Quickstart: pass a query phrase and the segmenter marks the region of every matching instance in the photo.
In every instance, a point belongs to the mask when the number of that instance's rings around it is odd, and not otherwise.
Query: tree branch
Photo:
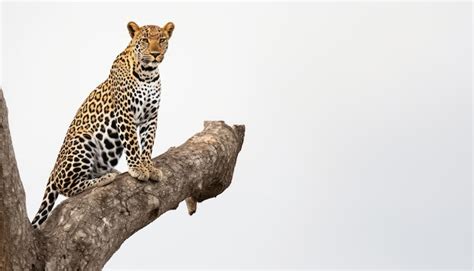
[[[37,244],[33,235],[33,230],[27,216],[24,190],[20,178],[17,166],[9,129],[7,109],[2,89],[0,89],[0,169],[1,173],[0,182],[0,270],[21,270],[25,268],[31,269],[37,259]]]
[[[159,182],[141,182],[133,178],[127,173],[120,174],[111,184],[86,191],[74,197],[66,199],[54,209],[51,215],[39,230],[33,232],[26,215],[24,193],[13,156],[4,157],[4,153],[9,154],[7,146],[11,146],[11,142],[4,140],[4,133],[9,137],[8,124],[3,121],[6,116],[2,106],[1,112],[2,120],[1,133],[2,145],[0,161],[2,165],[2,187],[0,187],[4,204],[1,209],[2,221],[0,228],[0,254],[6,247],[9,252],[6,257],[0,258],[0,270],[4,266],[17,266],[31,268],[32,264],[38,269],[54,270],[71,268],[85,270],[99,270],[127,238],[169,210],[176,209],[181,201],[187,199],[188,206],[215,197],[221,193],[230,185],[237,157],[242,146],[245,130],[244,126],[238,125],[231,127],[221,121],[205,122],[203,131],[195,135],[180,146],[169,150],[152,161],[163,171],[163,180]],[[19,249],[22,255],[19,259],[24,259],[30,256],[33,260],[19,265],[8,256]],[[15,185],[15,192],[8,194],[9,184],[8,179]],[[18,245],[9,245],[17,237]],[[24,250],[30,250],[32,255],[24,255]],[[11,213],[3,213],[10,208],[16,209]],[[0,101],[4,104],[3,94]],[[25,243],[30,249],[25,249]],[[9,220],[2,220],[8,216]],[[20,232],[15,235],[14,230]]]

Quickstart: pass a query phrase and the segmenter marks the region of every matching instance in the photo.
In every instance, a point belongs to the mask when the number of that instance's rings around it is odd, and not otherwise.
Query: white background
[[[44,188],[67,128],[77,109],[91,90],[106,78],[113,60],[130,42],[125,23],[133,19],[139,24],[163,24],[172,20],[176,26],[161,72],[163,88],[155,155],[181,143],[202,128],[202,120],[225,120],[228,124],[246,124],[247,133],[230,188],[217,198],[199,205],[196,215],[188,217],[184,206],[163,216],[130,238],[112,258],[105,268],[463,268],[470,269],[472,252],[471,157],[471,117],[472,29],[470,3],[414,3],[238,3],[228,4],[206,3],[150,3],[2,4],[2,83],[10,114],[10,126],[20,171],[27,197],[28,212],[31,219],[39,206]],[[123,160],[118,169],[127,170]]]

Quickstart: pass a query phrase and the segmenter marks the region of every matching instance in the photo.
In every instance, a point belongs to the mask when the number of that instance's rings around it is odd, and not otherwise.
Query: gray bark
[[[0,168],[2,173],[0,181],[0,270],[26,270],[30,269],[41,270],[100,270],[123,242],[134,233],[144,227],[169,210],[177,209],[179,203],[186,199],[189,214],[196,212],[196,203],[215,197],[221,193],[230,185],[238,154],[242,146],[245,130],[243,125],[228,126],[222,121],[204,122],[204,130],[196,134],[179,147],[173,147],[152,161],[163,171],[163,180],[159,182],[141,182],[133,178],[126,172],[119,175],[111,184],[86,191],[59,204],[39,230],[33,230],[26,213],[25,196],[17,168],[9,131],[6,106],[2,91],[0,89]]]

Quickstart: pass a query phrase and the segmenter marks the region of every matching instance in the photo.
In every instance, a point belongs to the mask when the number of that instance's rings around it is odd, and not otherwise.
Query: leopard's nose
[[[149,53],[155,58],[160,55],[160,53],[156,51],[152,51],[154,52]]]

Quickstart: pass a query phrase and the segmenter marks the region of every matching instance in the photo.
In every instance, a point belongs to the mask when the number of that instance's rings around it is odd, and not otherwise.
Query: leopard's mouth
[[[148,59],[143,59],[143,63],[147,66],[152,66],[160,64],[162,62],[163,58],[161,57],[162,58]]]

